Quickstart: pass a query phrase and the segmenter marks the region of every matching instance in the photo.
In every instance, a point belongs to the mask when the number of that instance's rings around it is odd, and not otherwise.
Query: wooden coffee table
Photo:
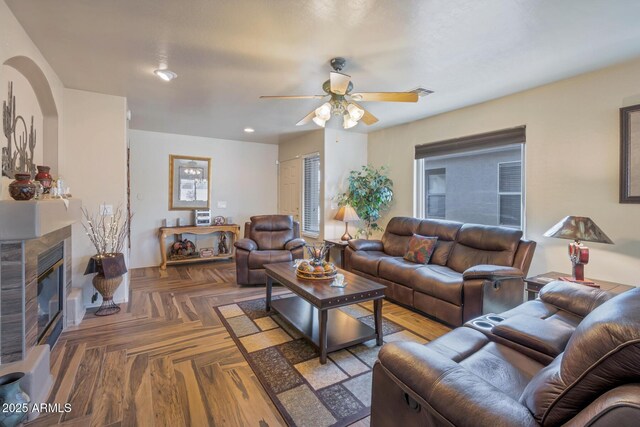
[[[266,290],[266,311],[274,309],[288,322],[320,349],[320,362],[325,365],[328,353],[376,338],[376,345],[381,346],[383,342],[382,333],[382,304],[385,293],[385,286],[340,269],[337,271],[345,275],[346,288],[330,287],[330,281],[320,281],[297,278],[292,262],[268,264],[265,267],[267,277]],[[341,311],[333,309],[370,300],[374,301],[374,311],[375,329],[365,324]],[[272,287],[274,282],[279,283],[291,290],[297,296],[272,301]]]

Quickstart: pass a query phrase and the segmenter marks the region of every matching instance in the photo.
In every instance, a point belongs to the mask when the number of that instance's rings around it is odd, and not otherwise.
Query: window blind
[[[430,157],[460,153],[473,150],[493,148],[519,143],[524,145],[526,137],[526,126],[518,126],[520,127],[511,128],[468,136],[415,146],[415,159],[420,159]]]
[[[521,162],[507,162],[505,163],[500,163],[498,167],[499,214],[499,224],[509,226],[521,226],[522,191],[521,184],[522,173]]]
[[[303,231],[309,233],[318,234],[320,230],[320,156],[317,154],[304,158],[304,165],[303,220]]]

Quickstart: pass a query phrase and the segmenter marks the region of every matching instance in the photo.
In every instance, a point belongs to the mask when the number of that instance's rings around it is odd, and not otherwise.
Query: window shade
[[[308,233],[319,234],[320,214],[320,154],[304,158],[304,191],[303,214],[303,231]]]
[[[504,193],[521,193],[521,166],[520,162],[515,163],[503,163],[499,164],[499,192]]]
[[[503,146],[520,143],[524,145],[526,137],[526,126],[520,126],[518,127],[468,136],[431,143],[418,145],[415,148],[415,159],[419,159],[436,156],[446,155],[470,151],[480,149],[485,149]]]

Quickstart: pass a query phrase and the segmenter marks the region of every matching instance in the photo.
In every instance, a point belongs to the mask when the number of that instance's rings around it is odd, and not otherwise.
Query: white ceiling
[[[330,58],[342,55],[349,60],[344,71],[352,76],[355,91],[403,91],[421,86],[436,91],[416,104],[366,103],[366,107],[381,120],[369,128],[360,123],[353,131],[365,132],[414,120],[491,99],[640,56],[640,0],[208,0],[5,0],[67,87],[127,97],[133,116],[130,128],[182,134],[275,143],[304,130],[315,129],[313,123],[297,129],[296,122],[321,103],[317,100],[291,101],[258,100],[259,95],[321,94],[321,83],[328,78]],[[164,63],[180,77],[170,83],[162,82],[151,72]],[[255,127],[256,134],[244,134],[243,127]]]

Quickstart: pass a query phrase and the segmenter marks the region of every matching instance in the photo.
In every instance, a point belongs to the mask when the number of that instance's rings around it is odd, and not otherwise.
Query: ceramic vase
[[[50,166],[37,166],[38,172],[35,177],[35,180],[40,182],[43,188],[43,194],[49,194],[51,188],[52,182],[52,177],[50,174]]]
[[[30,200],[35,196],[36,192],[36,188],[35,184],[31,180],[31,175],[28,173],[16,173],[15,176],[15,181],[11,182],[9,186],[9,192],[11,196],[14,200],[23,201]]]
[[[28,414],[30,399],[28,395],[20,388],[20,380],[24,377],[24,373],[20,372],[13,372],[0,377],[0,401],[4,404],[0,415],[0,427],[14,427],[24,421]]]

